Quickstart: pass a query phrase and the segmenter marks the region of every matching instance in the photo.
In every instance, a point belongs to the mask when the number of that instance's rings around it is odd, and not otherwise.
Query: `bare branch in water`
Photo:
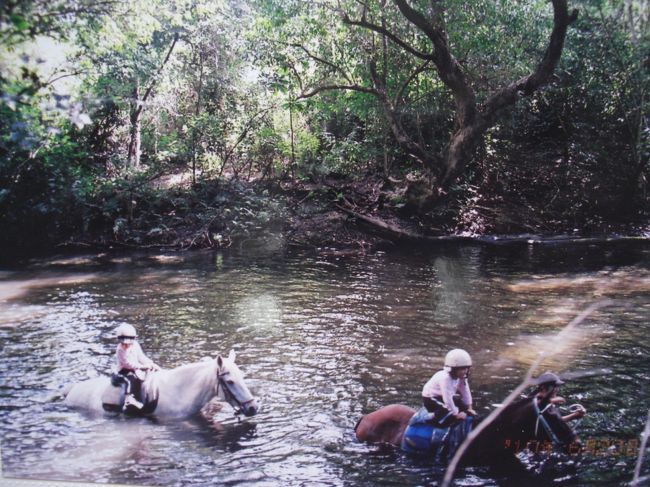
[[[648,412],[648,418],[645,425],[643,436],[636,465],[633,479],[631,483],[631,487],[636,487],[641,484],[644,480],[647,480],[647,476],[643,479],[639,478],[641,469],[642,466],[647,445],[648,437],[650,434],[650,409]]]
[[[587,377],[597,377],[607,375],[609,375],[613,373],[612,369],[606,368],[598,368],[594,369],[586,370],[576,372],[572,372],[562,373],[562,379],[572,381],[578,379],[578,380]]]
[[[647,476],[641,477],[638,480],[638,484],[635,485],[647,485],[646,482],[650,481],[650,475],[645,475]]]
[[[440,487],[450,487],[455,472],[462,457],[476,437],[492,423],[510,403],[512,403],[524,390],[531,385],[531,379],[536,370],[542,362],[547,356],[546,352],[541,352],[535,361],[532,363],[520,385],[516,388],[507,396],[502,405],[494,410],[474,429],[470,433],[459,447],[447,468],[442,482]],[[591,305],[587,308],[563,328],[559,333],[565,333],[582,323],[586,318],[599,309],[613,304],[613,300],[602,300]],[[644,440],[648,436],[644,435]]]

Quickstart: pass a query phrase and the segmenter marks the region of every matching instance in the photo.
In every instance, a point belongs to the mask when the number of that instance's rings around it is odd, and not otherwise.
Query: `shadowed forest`
[[[397,242],[494,235],[604,237],[615,235],[648,236],[648,180],[650,148],[650,2],[646,0],[439,0],[327,0],[310,2],[297,0],[8,0],[0,6],[0,248],[5,259],[66,248],[220,248],[251,239],[280,235],[284,246],[369,250]]]

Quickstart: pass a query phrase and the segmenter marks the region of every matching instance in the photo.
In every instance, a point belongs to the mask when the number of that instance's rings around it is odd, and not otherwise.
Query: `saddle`
[[[467,436],[471,430],[473,422],[473,416],[468,416],[465,420],[446,426],[439,426],[434,419],[435,415],[426,410],[423,406],[411,419],[404,434],[401,447],[406,452],[434,457],[436,463],[445,464],[449,462],[462,442]]]
[[[102,396],[102,406],[105,411],[110,412],[123,412],[128,415],[145,415],[153,413],[157,406],[159,397],[157,388],[152,388],[150,392],[147,387],[144,387],[144,380],[135,374],[129,374],[125,376],[114,372],[111,376],[110,386],[106,390]],[[140,408],[132,404],[125,405],[126,392],[128,383],[126,382],[130,382],[131,388],[131,392],[136,400],[144,405]]]

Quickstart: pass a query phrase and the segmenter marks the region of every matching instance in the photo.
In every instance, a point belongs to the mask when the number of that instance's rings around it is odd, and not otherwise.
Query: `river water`
[[[166,486],[218,485],[293,486],[437,485],[443,470],[416,458],[356,443],[352,429],[361,415],[391,402],[418,406],[421,387],[440,366],[446,350],[465,347],[474,358],[471,382],[476,410],[485,415],[516,387],[540,352],[547,354],[542,368],[555,370],[570,378],[561,393],[570,402],[581,402],[589,412],[578,428],[589,451],[577,458],[521,457],[532,468],[549,465],[558,472],[555,485],[623,485],[631,480],[650,401],[650,346],[648,336],[650,309],[650,249],[647,245],[449,246],[428,251],[379,253],[359,256],[305,255],[280,252],[275,248],[249,248],[216,253],[85,255],[48,259],[0,272],[0,424],[3,477]],[[235,349],[250,388],[263,402],[259,415],[239,421],[227,407],[204,418],[177,420],[114,417],[67,409],[59,398],[64,384],[107,373],[113,364],[114,342],[112,330],[123,321],[137,326],[143,348],[160,366],[171,367]],[[470,468],[458,473],[458,485],[498,485],[486,470]],[[588,305],[609,298],[613,304],[594,313],[569,334],[560,331]],[[642,476],[650,474],[650,458],[642,469]]]

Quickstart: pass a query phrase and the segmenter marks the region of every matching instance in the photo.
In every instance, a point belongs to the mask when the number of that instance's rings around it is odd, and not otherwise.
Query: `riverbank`
[[[278,247],[303,249],[336,254],[372,252],[407,245],[425,246],[469,242],[493,244],[522,243],[603,242],[622,239],[644,241],[650,238],[650,221],[643,212],[605,217],[595,211],[581,219],[564,213],[562,204],[555,209],[525,201],[496,195],[481,198],[470,188],[457,188],[429,207],[421,205],[417,188],[422,186],[420,181],[388,179],[372,176],[356,179],[332,175],[315,180],[271,180],[255,179],[248,181],[232,178],[217,180],[200,180],[194,185],[187,179],[170,182],[169,177],[149,180],[128,190],[100,192],[74,214],[68,215],[66,225],[55,222],[56,231],[35,229],[14,242],[5,239],[1,258],[6,264],[29,256],[57,253],[61,251],[127,249],[180,251],[194,249],[216,249],[245,245],[249,242],[275,241]]]
[[[359,180],[337,177],[329,177],[314,181],[289,182],[258,180],[247,182],[235,179],[224,181],[205,181],[198,184],[151,189],[134,194],[127,207],[113,215],[90,208],[78,232],[58,244],[57,248],[76,248],[81,247],[185,250],[207,248],[224,248],[250,241],[281,238],[283,246],[327,252],[366,252],[401,245],[470,241],[489,243],[591,242],[618,239],[644,240],[650,236],[650,228],[644,215],[626,215],[615,222],[595,215],[582,222],[568,221],[562,214],[548,214],[548,209],[529,207],[522,212],[520,202],[510,207],[497,197],[492,203],[469,198],[460,191],[446,196],[445,200],[429,209],[415,208],[411,187],[407,182],[370,177]]]

